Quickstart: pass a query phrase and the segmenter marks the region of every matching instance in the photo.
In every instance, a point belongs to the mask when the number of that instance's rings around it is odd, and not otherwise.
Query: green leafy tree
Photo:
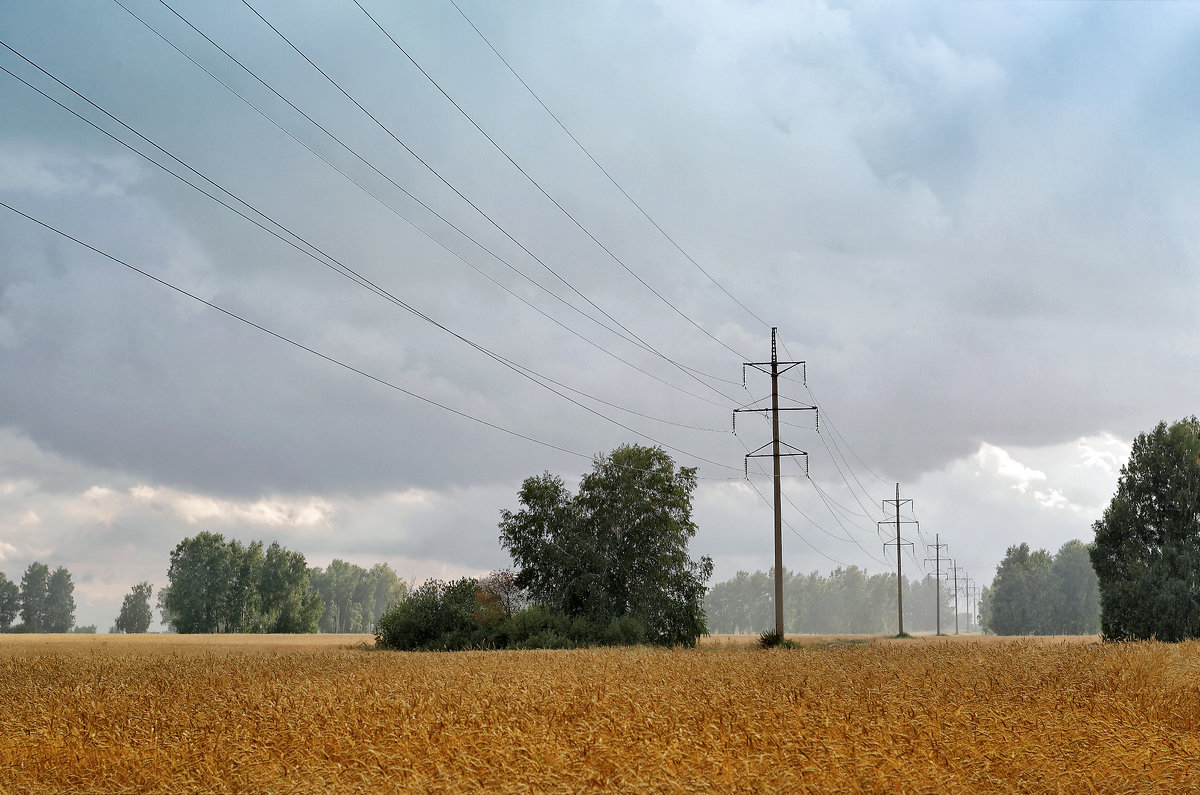
[[[358,633],[371,631],[389,606],[403,598],[406,592],[406,585],[386,563],[379,563],[368,569],[336,558],[323,570],[317,567],[310,569],[309,587],[322,603],[323,609],[319,623],[319,631],[333,633]]]
[[[265,558],[262,541],[255,541],[245,546],[236,540],[228,542],[228,555],[225,573],[227,585],[221,610],[221,631],[233,633],[250,633],[267,631],[262,619],[262,604],[260,587]]]
[[[1057,589],[1053,628],[1055,633],[1077,635],[1100,633],[1100,612],[1098,580],[1091,562],[1088,546],[1078,539],[1066,542],[1054,557],[1052,577]]]
[[[405,584],[387,563],[377,563],[367,572],[367,579],[373,582],[372,594],[373,600],[369,607],[370,623],[372,627],[378,622],[388,607],[400,600],[405,596],[407,589]]]
[[[1161,421],[1151,432],[1140,434],[1134,441],[1129,459],[1120,472],[1117,490],[1101,518],[1094,523],[1095,540],[1091,547],[1091,560],[1098,579],[1103,636],[1114,639],[1149,638],[1170,641],[1200,637],[1200,421],[1194,416],[1168,425]]]
[[[20,590],[20,612],[24,631],[36,633],[47,631],[45,621],[50,573],[48,566],[39,562],[33,562],[27,568],[22,578]]]
[[[227,541],[219,534],[203,532],[194,537],[185,539],[172,551],[167,587],[159,591],[159,604],[164,623],[180,633],[261,632],[314,632],[324,607],[318,594],[310,594],[308,566],[302,554],[288,551],[276,542],[264,551],[262,541],[257,541],[244,545],[236,540]]]
[[[180,633],[214,633],[226,631],[225,621],[229,591],[231,586],[231,550],[220,533],[202,532],[193,538],[184,538],[171,553],[167,587],[159,592],[164,622]]]
[[[733,579],[713,585],[709,590],[705,598],[706,623],[711,632],[720,633],[750,633],[767,626],[768,617],[765,611],[759,609],[764,603],[763,594],[757,593],[751,576],[748,572],[739,570]]]
[[[985,632],[990,632],[989,628],[991,624],[991,605],[992,595],[991,588],[985,585],[980,590],[978,608],[979,612],[978,617],[980,628]]]
[[[152,621],[150,602],[152,587],[147,581],[134,585],[129,594],[124,597],[120,612],[111,631],[115,633],[126,633],[135,634],[147,632]]]
[[[1031,551],[1027,543],[1010,547],[998,568],[991,590],[989,623],[985,629],[999,635],[1053,634],[1050,629],[1055,607],[1055,589],[1052,577],[1053,558],[1044,550]]]
[[[8,631],[18,615],[21,607],[20,592],[17,584],[8,579],[0,572],[0,631]]]
[[[62,633],[70,632],[75,623],[75,602],[73,597],[74,585],[69,571],[60,565],[50,576],[47,583],[47,592],[43,625],[45,632]]]
[[[319,567],[310,571],[310,586],[322,597],[324,609],[319,625],[320,631],[331,633],[352,633],[365,631],[362,605],[355,600],[356,592],[361,599],[365,594],[363,584],[369,572],[360,566],[335,558],[323,571]]]
[[[325,608],[320,595],[309,590],[310,573],[304,556],[300,553],[287,550],[274,541],[267,550],[262,564],[259,588],[259,600],[261,611],[261,624],[266,632],[279,633],[312,633],[317,631],[319,620]]]
[[[593,461],[593,471],[583,476],[578,495],[572,496],[561,480],[548,474],[527,479],[519,492],[520,512],[503,511],[500,524],[502,546],[510,553],[517,568],[516,585],[528,590],[532,600],[571,618],[582,618],[599,625],[628,616],[639,622],[653,643],[693,645],[706,630],[703,604],[705,585],[712,573],[712,559],[691,560],[686,546],[697,530],[692,520],[692,494],[697,484],[695,468],[676,468],[672,459],[661,448],[627,445]]]

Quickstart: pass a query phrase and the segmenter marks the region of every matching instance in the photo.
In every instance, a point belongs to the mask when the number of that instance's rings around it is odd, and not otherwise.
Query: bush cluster
[[[465,578],[451,582],[430,580],[390,606],[376,623],[376,648],[409,651],[452,651],[472,649],[563,649],[599,646],[637,645],[647,641],[646,627],[630,615],[600,623],[584,618],[571,618],[536,605],[513,609],[510,601],[484,587],[476,579]]]

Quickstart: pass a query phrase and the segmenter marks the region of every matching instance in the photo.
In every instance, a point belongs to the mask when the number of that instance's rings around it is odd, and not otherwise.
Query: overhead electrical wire
[[[640,284],[658,298],[678,315],[710,339],[736,356],[745,359],[746,357],[715,336],[663,295],[636,272],[605,244],[557,199],[552,195],[485,130],[396,39],[358,0],[352,0],[355,4],[386,37],[441,94],[516,170],[611,259],[619,265]]]
[[[854,544],[865,554],[874,561],[886,566],[887,564],[879,558],[873,555],[855,539],[835,514],[834,518],[842,528],[846,536],[840,536],[828,530],[810,516],[793,501],[788,494],[780,492],[783,499],[806,520],[819,531],[833,539],[840,542],[850,542]],[[758,470],[757,474],[768,477],[773,476],[764,471],[757,458],[754,463]],[[750,453],[750,449],[740,437],[738,437],[748,455]],[[744,478],[758,491],[757,487],[748,477]],[[815,487],[816,484],[811,479],[804,476]],[[789,526],[793,533],[799,534],[796,530]],[[805,539],[809,546],[813,545]]]
[[[478,417],[412,391],[320,351],[178,286],[135,265],[17,208],[0,199],[0,206],[123,267],[160,285],[278,340],[308,353],[318,358],[391,389],[462,418],[526,441],[576,457],[593,460],[593,456],[525,434]],[[705,459],[677,450],[698,460]]]
[[[806,538],[795,530],[791,523],[781,519],[781,523],[785,526],[798,538],[819,555],[843,568],[849,568],[849,566],[841,561],[832,557],[814,545]],[[752,481],[748,481],[753,489],[764,503],[771,507],[772,503]]]
[[[317,350],[271,329],[163,279],[12,206],[0,199],[0,206],[18,215],[154,282],[269,336],[353,373],[366,378],[379,384],[459,417],[506,434],[566,454],[587,459],[592,456],[536,438],[477,417],[412,391]]]
[[[304,244],[300,245],[250,217],[149,157],[26,81],[0,64],[0,70],[7,74],[153,164],[163,169],[196,190],[304,254],[420,318],[551,392],[592,414],[665,448],[712,465],[735,471],[735,467],[691,453],[636,430],[565,395],[547,384],[563,385],[529,368],[514,362],[461,335],[370,281],[288,228],[206,177],[131,128],[124,126],[139,137],[292,237]],[[613,405],[579,390],[564,388],[606,405]],[[79,94],[29,60],[25,60],[82,98]],[[0,45],[23,58],[20,53],[1,40]],[[620,407],[616,407],[652,419],[658,419]],[[111,115],[84,99],[107,115]]]
[[[823,410],[828,424],[834,434],[841,437],[843,443],[862,467],[873,477],[882,484],[889,486],[894,482],[885,480],[874,472],[861,458],[837,428],[837,426],[828,415],[828,412]],[[808,384],[804,383],[805,388],[808,392],[814,403],[820,405],[820,402]],[[866,494],[866,488],[862,489]],[[844,454],[842,459],[845,460]],[[834,443],[836,447],[836,439]]]
[[[853,487],[838,463],[836,457],[826,441],[826,437],[818,429],[817,434],[826,450],[829,454],[831,462],[852,496],[858,504],[863,513],[861,515],[866,518],[871,518],[870,512],[859,498]]]
[[[765,327],[770,328],[770,324],[750,309],[714,277],[665,230],[625,189],[548,106],[464,11],[455,0],[448,0],[472,29],[536,102],[554,121],[580,150],[610,182],[672,246],[694,266],[711,282],[743,310]]]
[[[730,380],[700,372],[692,368],[684,366],[648,343],[579,290],[481,208],[409,146],[389,127],[381,121],[339,83],[315,62],[297,45],[246,0],[241,0],[244,5],[307,63],[363,113],[369,119],[427,170],[488,222],[493,227],[540,265],[565,286],[641,344],[645,350],[658,356],[687,375],[723,397],[731,399],[698,376],[703,375],[714,380],[736,383]]]
[[[326,158],[198,61],[129,8],[120,0],[113,1],[150,31],[282,132],[428,239],[507,293],[560,327],[606,355],[674,390],[712,405],[724,406],[656,376],[604,347],[550,315],[479,268],[442,241],[401,213],[364,185]],[[410,192],[260,78],[240,61],[169,5],[161,0],[161,4],[243,70],[337,144],[401,192],[481,250],[548,295],[602,328],[640,347],[638,342],[609,327],[533,279]]]
[[[769,325],[740,301],[736,298],[700,266],[698,262],[681,247],[630,195],[596,159],[578,139],[540,98],[537,94],[495,47],[491,43],[488,39],[458,4],[455,0],[448,0],[468,24],[488,47],[505,66],[510,72],[534,99],[558,125],[585,155],[609,180],[642,214],[649,222],[673,244],[678,251],[694,265],[729,297],[737,303],[744,310],[765,326]],[[809,480],[830,513],[847,534],[847,539],[853,541],[866,554],[873,560],[887,566],[885,562],[870,553],[850,535],[833,509],[831,505],[836,506],[849,514],[852,513],[835,501],[819,487],[816,482],[809,478]],[[822,438],[822,442],[830,456],[830,459],[853,497],[857,501],[864,512],[861,516],[870,519],[871,517],[868,511],[862,504],[842,469],[837,462],[837,457],[835,453],[825,441],[824,435],[818,431]],[[422,73],[426,75],[443,94],[457,107],[459,107],[440,86],[425,71],[385,30],[384,32],[409,59]],[[815,522],[801,511],[788,496],[788,502],[810,522],[831,537],[837,538]],[[862,486],[843,454],[843,461],[861,490],[865,493],[866,491]],[[362,6],[359,0],[354,0],[355,4],[366,13],[370,16]],[[783,347],[785,354],[790,357],[785,343],[781,340],[780,342]],[[382,26],[372,17],[372,21],[383,30]],[[745,408],[753,403],[762,401],[753,401],[752,403],[743,405],[741,408]],[[802,427],[791,423],[782,423],[796,427]],[[837,446],[836,439],[833,440],[834,450]],[[486,136],[482,129],[479,131],[491,140],[490,136]],[[475,124],[474,120],[467,116],[470,121]],[[876,524],[876,534],[880,533]],[[807,387],[806,381],[802,382]],[[460,112],[466,113],[459,108]],[[478,124],[474,125],[478,128]],[[878,475],[874,476],[878,479]],[[855,457],[858,457],[855,452]],[[763,496],[760,491],[760,496]]]
[[[464,343],[471,345],[490,357],[523,375],[560,396],[604,419],[619,425],[627,430],[657,443],[657,444],[663,444],[559,393],[546,385],[549,383],[580,395],[582,398],[589,399],[618,410],[623,411],[648,419],[694,430],[713,431],[707,428],[701,428],[653,417],[612,403],[609,403],[593,395],[572,388],[527,368],[490,351],[470,341],[406,305],[397,298],[371,282],[362,278],[352,270],[342,265],[334,259],[314,246],[302,237],[276,222],[264,213],[263,213],[193,169],[173,155],[158,146],[68,87],[70,90],[93,106],[127,128],[156,148],[164,154],[182,165],[182,166],[189,169],[192,173],[194,173],[198,176],[211,184],[237,201],[249,208],[252,212],[258,213],[270,223],[285,231],[300,241],[314,251],[317,252],[320,256],[319,258],[317,255],[302,248],[292,241],[284,238],[272,230],[268,229],[254,219],[246,216],[235,208],[231,207],[216,196],[213,196],[174,172],[158,163],[133,147],[119,140],[106,131],[97,126],[81,115],[63,105],[29,84],[21,78],[8,70],[0,66],[0,69],[2,69],[10,75],[43,94],[42,94],[90,124],[111,137],[114,137],[114,140],[116,140],[129,148],[138,154],[156,165],[163,168],[195,189],[201,192],[246,219],[291,245],[327,267],[331,267],[346,277],[346,276],[357,282],[360,285],[375,292],[383,297],[405,307],[409,311],[420,317],[428,322],[433,323],[445,331],[461,339]],[[451,412],[459,416],[478,422],[489,427],[568,454],[584,458],[592,457],[584,454],[546,442],[537,439],[535,437],[531,437],[484,420],[479,419],[404,389],[398,386],[344,363],[338,360],[307,347],[280,334],[257,324],[251,321],[175,286],[153,275],[119,259],[101,250],[98,249],[38,219],[26,214],[5,203],[0,202],[0,205],[101,255],[186,296],[198,301],[233,318],[326,360],[406,394],[415,397],[428,403]],[[484,212],[461,193],[385,127],[324,71],[311,60],[284,35],[277,28],[264,18],[253,6],[251,6],[250,3],[243,0],[243,3],[247,7],[288,44],[292,47],[295,51],[319,72],[340,91],[348,99],[361,109],[370,118],[377,124],[424,166],[427,169],[436,176],[452,190],[461,197],[465,201],[473,208],[482,215],[494,226],[529,255],[537,262],[547,268],[560,281],[565,284],[594,308],[634,338],[631,340],[612,329],[602,323],[600,325],[613,333],[618,333],[618,336],[620,336],[628,342],[636,341],[644,350],[648,350],[684,372],[702,375],[707,378],[711,378],[715,380],[720,380],[726,383],[736,383],[736,382],[709,375],[692,368],[687,368],[686,366],[674,361],[656,349],[650,346],[643,340],[627,328],[568,283],[563,278],[498,225],[488,214]],[[405,56],[409,58],[418,69],[438,88],[447,99],[528,179],[551,201],[594,241],[628,271],[640,282],[673,308],[677,312],[691,323],[707,334],[708,332],[685,315],[685,314],[664,297],[647,284],[598,240],[585,227],[560,205],[557,201],[539,186],[525,171],[519,164],[510,157],[499,145],[495,143],[495,141],[445,91],[443,91],[436,81],[433,78],[395,40],[370,14],[357,0],[355,0],[355,3],[379,28]],[[655,220],[635,201],[629,195],[591,155],[567,128],[558,119],[541,101],[520,77],[487,40],[453,0],[449,0],[467,21],[517,78],[529,91],[597,167],[608,177],[609,179],[629,200],[690,261],[698,268],[723,291],[732,299],[757,320],[765,325],[767,324],[733,296],[730,293],[706,272],[690,255],[687,254],[659,225]],[[164,6],[190,26],[190,27],[223,52],[257,80],[265,86],[273,93],[311,122],[313,124],[353,154],[364,163],[382,177],[386,179],[411,199],[422,205],[421,206],[485,251],[488,250],[475,241],[463,231],[443,217],[422,201],[418,199],[402,187],[347,147],[344,144],[309,116],[306,114],[264,82],[206,35],[202,33],[176,12],[166,2],[163,2],[160,0]],[[347,175],[323,157],[302,142],[272,119],[156,31],[154,31],[156,33],[182,54],[183,54],[212,77],[215,79],[256,110],[266,118],[295,140],[300,143],[310,151],[366,192],[379,201],[409,223],[412,224],[414,228],[421,232],[449,252],[462,260],[467,264],[474,268],[473,266],[459,255],[454,252],[427,232],[421,229],[388,205],[389,205],[369,190],[352,178]],[[837,450],[837,454],[841,455],[843,462],[846,464],[847,469],[858,484],[860,489],[862,489],[861,482],[859,482],[857,476],[854,474],[853,468],[849,466],[849,462],[843,453],[838,448],[836,438],[831,436],[830,439],[833,445],[833,449],[825,442],[824,435],[822,441],[829,453],[838,471],[842,475],[842,479],[855,497],[856,501],[858,498],[842,470],[837,464],[835,450]],[[845,531],[846,529],[829,503],[831,502],[849,514],[850,512],[827,495],[813,482],[814,488],[817,490],[819,496],[826,505],[832,515]],[[810,542],[794,529],[789,522],[788,526],[790,531],[812,548],[818,554],[839,565],[844,567],[843,563],[827,555],[818,549]],[[674,447],[670,447],[669,445],[662,445],[682,454],[731,470],[736,469],[680,450],[680,449]],[[790,498],[787,500],[803,516],[832,538],[843,540],[821,527],[796,506],[794,502],[792,502]],[[855,457],[863,467],[877,479],[883,482],[862,460],[846,442],[847,449],[850,449],[850,452],[854,454]],[[131,11],[120,2],[120,0],[116,0],[120,6],[153,31],[153,29],[144,21]],[[594,322],[599,322],[586,313],[578,309],[568,302],[563,302],[576,311],[581,312]],[[752,486],[765,503],[767,499],[753,482],[749,483]],[[880,562],[878,558],[869,554],[860,544],[859,546],[871,559]],[[854,539],[852,535],[847,531],[847,540],[850,540],[857,544],[859,543]],[[562,299],[553,291],[546,291],[562,302]],[[840,434],[840,432],[831,423],[830,427],[833,433]],[[730,400],[728,396],[714,389],[723,399]],[[331,265],[324,261],[320,257],[324,257],[334,263],[334,265]],[[603,348],[601,346],[597,346],[600,350],[603,350],[611,355],[615,355]],[[487,277],[498,286],[504,287],[490,277]],[[24,59],[24,56],[20,56],[20,53],[18,53],[12,49],[11,47],[7,48]],[[498,259],[502,259],[490,251],[488,253],[491,254]],[[724,346],[733,353],[738,353],[727,346]],[[58,80],[48,73],[43,72],[53,79]],[[571,330],[561,322],[559,325]],[[725,345],[718,340],[714,336],[713,339],[719,343]],[[718,478],[703,478],[707,480],[714,480]],[[739,440],[745,448],[745,443],[739,438]],[[845,444],[845,437],[843,436],[842,439]],[[761,466],[758,466],[756,462],[756,466],[761,470]],[[918,527],[918,534],[920,535],[920,528]],[[577,336],[582,336],[573,331]],[[705,384],[710,389],[714,388]],[[537,308],[530,304],[531,308]],[[538,286],[545,290],[540,284]],[[922,542],[925,542],[922,535]],[[815,402],[815,395],[813,396],[814,402]],[[652,374],[646,374],[654,377]],[[792,425],[792,423],[786,423],[786,424]],[[673,386],[668,383],[667,385]],[[786,347],[784,349],[786,353]],[[702,380],[700,383],[704,383]],[[714,404],[714,405],[720,405],[720,404]],[[765,475],[765,472],[761,473]],[[862,507],[859,501],[860,507]],[[914,560],[916,559],[914,554]],[[695,375],[692,376],[694,379]]]

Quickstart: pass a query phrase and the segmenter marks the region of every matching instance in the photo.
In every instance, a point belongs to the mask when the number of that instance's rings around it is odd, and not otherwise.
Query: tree
[[[221,608],[222,620],[222,631],[233,633],[250,633],[267,631],[262,622],[262,610],[260,586],[264,561],[262,541],[254,541],[246,547],[236,540],[228,542],[227,585],[224,602]]]
[[[1045,550],[1031,551],[1027,542],[1008,548],[1006,555],[999,566],[990,591],[988,631],[1001,635],[1054,634],[1052,629],[1056,604],[1056,591],[1052,577],[1053,559]]]
[[[147,633],[152,620],[152,615],[150,605],[150,598],[152,594],[152,586],[147,582],[142,582],[134,586],[129,594],[125,595],[120,612],[111,631],[115,633]]]
[[[319,618],[324,611],[324,605],[319,594],[309,590],[310,573],[302,553],[288,551],[277,542],[273,542],[267,550],[261,569],[260,598],[263,630],[274,633],[313,633],[317,631]]]
[[[19,588],[16,583],[9,580],[0,572],[0,631],[6,631],[10,629],[20,610],[21,604]]]
[[[184,538],[171,553],[167,587],[160,592],[164,621],[179,633],[212,633],[226,631],[223,620],[230,583],[230,551],[222,535],[202,531],[194,538]]]
[[[180,633],[209,633],[314,632],[324,607],[318,595],[309,593],[309,571],[303,555],[287,550],[275,542],[264,552],[261,540],[245,545],[236,540],[226,542],[220,534],[202,532],[195,537],[185,539],[172,551],[167,587],[160,590],[159,603],[164,623]]]
[[[693,562],[686,546],[697,530],[691,518],[692,494],[697,484],[695,468],[675,468],[673,459],[660,448],[626,445],[594,461],[592,471],[583,477],[578,495],[572,496],[561,480],[547,473],[526,479],[519,493],[520,512],[502,511],[500,526],[502,546],[510,553],[517,568],[516,586],[527,589],[533,601],[571,617],[602,623],[630,616],[642,625],[652,643],[693,645],[706,630],[703,600],[713,561],[707,556]]]
[[[48,566],[39,562],[33,562],[27,568],[22,578],[20,591],[21,615],[24,631],[36,633],[45,631],[45,615],[50,573]]]
[[[387,563],[376,563],[367,574],[367,579],[373,583],[373,602],[370,606],[369,613],[371,618],[370,623],[372,627],[377,623],[388,607],[402,599],[407,591],[406,585]]]
[[[1005,635],[1038,634],[1095,634],[1099,629],[1099,595],[1087,545],[1076,539],[1065,543],[1053,557],[1046,550],[1031,551],[1027,543],[1010,547],[1000,565],[990,588],[983,588],[980,606],[980,621],[984,631]]]
[[[335,558],[323,572],[320,568],[310,569],[310,586],[323,600],[324,608],[319,625],[320,632],[339,633],[353,633],[366,631],[373,616],[375,606],[374,587],[368,588],[366,584],[369,572],[360,566]],[[360,600],[369,597],[370,604],[366,609]]]
[[[65,633],[71,631],[75,623],[75,602],[73,596],[74,587],[70,573],[66,568],[59,566],[51,575],[47,584],[47,593],[42,631],[56,633]]]
[[[1098,579],[1102,634],[1109,639],[1150,638],[1173,641],[1200,636],[1200,422],[1193,416],[1168,425],[1164,422],[1135,438],[1128,462],[1122,467],[1116,492],[1100,519],[1093,524],[1095,539],[1089,554]]]
[[[1097,634],[1100,630],[1100,613],[1098,581],[1091,562],[1088,545],[1079,540],[1073,540],[1065,543],[1054,557],[1052,576],[1056,588],[1055,633],[1072,635]]]
[[[450,583],[430,579],[387,611],[376,629],[377,644],[382,648],[406,651],[417,650],[450,651],[466,649],[472,646],[472,637],[478,626],[474,614],[478,606],[476,599],[478,584],[474,579],[464,578]]]

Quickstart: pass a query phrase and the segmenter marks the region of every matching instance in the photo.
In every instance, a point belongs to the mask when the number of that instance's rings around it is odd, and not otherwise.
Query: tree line
[[[784,571],[784,632],[815,634],[889,634],[897,630],[897,583],[895,574],[886,572],[871,574],[856,566],[835,568],[827,577],[816,571],[806,574]],[[738,572],[734,578],[714,585],[704,600],[708,629],[714,633],[744,634],[761,632],[774,626],[774,575],[772,571]],[[918,579],[903,578],[904,621],[906,630],[929,633],[936,630],[939,610],[943,632],[953,630],[955,619],[953,594],[943,575],[940,587],[934,575]],[[964,632],[974,628],[965,599],[959,598],[959,625]]]
[[[983,589],[981,597],[981,623],[986,632],[999,635],[1063,635],[1096,634],[1100,632],[1100,601],[1097,577],[1090,560],[1089,547],[1079,540],[1066,542],[1055,555],[1041,549],[1032,552],[1026,543],[1010,547],[999,565],[991,586]]]
[[[75,618],[74,585],[69,571],[64,567],[58,567],[52,573],[47,565],[40,562],[33,562],[26,569],[19,586],[0,572],[0,632],[65,633],[75,629]],[[21,622],[14,625],[19,614]]]
[[[216,533],[204,532],[180,542],[171,554],[167,586],[159,591],[158,606],[165,626],[178,633],[308,633],[317,632],[350,633],[370,632],[388,606],[406,593],[405,582],[384,562],[368,569],[336,559],[325,569],[307,566],[304,554],[286,549],[276,541],[265,547],[261,540],[245,544]]]
[[[368,569],[336,559],[326,569],[308,567],[303,555],[274,542],[227,540],[219,533],[203,532],[180,542],[171,552],[166,586],[159,590],[157,604],[164,626],[178,633],[240,633],[375,632],[382,646],[394,648],[460,648],[561,647],[618,643],[692,645],[707,631],[702,600],[713,563],[707,556],[693,561],[686,546],[697,530],[690,513],[697,480],[695,468],[679,467],[661,448],[627,445],[596,458],[573,495],[560,479],[547,473],[526,479],[519,493],[520,509],[501,512],[500,545],[511,554],[516,570],[448,583],[432,580],[412,590],[383,562]],[[151,622],[151,585],[143,581],[127,595],[111,632],[146,632]],[[32,632],[50,624],[38,620],[27,624]],[[0,582],[0,610],[8,592]]]

